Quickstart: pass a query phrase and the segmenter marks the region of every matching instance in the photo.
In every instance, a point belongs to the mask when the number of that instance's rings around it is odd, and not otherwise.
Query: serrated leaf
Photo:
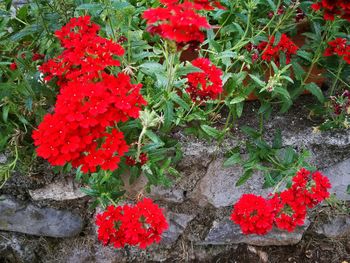
[[[278,129],[275,134],[274,138],[273,139],[272,147],[275,149],[279,149],[282,148],[282,134],[280,129]]]
[[[11,106],[7,105],[3,107],[2,114],[3,121],[6,123],[8,119],[9,109],[10,111],[10,107]]]
[[[223,132],[216,129],[216,128],[208,126],[209,125],[201,125],[201,129],[209,136],[213,138],[218,139],[223,136]]]
[[[266,83],[267,82],[263,81],[258,77],[252,74],[249,74],[250,78],[257,84],[259,85],[257,86],[264,87],[265,87]]]
[[[224,163],[223,166],[226,167],[232,166],[238,163],[240,163],[241,160],[240,153],[235,153],[229,157]]]
[[[179,105],[180,106],[187,111],[191,110],[190,109],[190,106],[181,98],[175,93],[171,93],[170,97],[172,101]]]
[[[290,96],[289,92],[284,88],[282,87],[275,87],[274,90],[274,92],[279,94],[283,96],[285,99],[290,100]]]
[[[310,53],[303,50],[299,50],[297,53],[297,55],[301,57],[310,62],[312,62],[312,57],[314,56]]]
[[[240,186],[246,182],[253,174],[253,170],[249,169],[250,170],[246,170],[243,175],[239,178],[235,185],[236,186],[238,186],[236,187]]]
[[[317,97],[318,100],[322,103],[323,103],[325,98],[324,97],[323,93],[319,86],[318,86],[314,83],[310,83],[305,86],[306,91],[307,90],[311,92],[310,93]]]
[[[239,103],[243,101],[245,101],[245,97],[243,97],[239,96],[234,98],[228,103],[231,105]]]

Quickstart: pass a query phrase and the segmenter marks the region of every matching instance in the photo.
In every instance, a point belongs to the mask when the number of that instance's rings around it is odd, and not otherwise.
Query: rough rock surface
[[[259,173],[253,175],[248,183],[238,187],[235,186],[237,181],[243,173],[241,166],[235,166],[227,168],[223,168],[224,159],[218,158],[210,163],[206,174],[200,181],[191,197],[201,205],[204,206],[208,202],[217,208],[222,207],[231,206],[240,198],[243,193],[253,193],[263,195],[268,193],[268,189],[262,189],[263,179]]]
[[[323,235],[329,238],[335,238],[348,237],[350,234],[350,217],[348,216],[336,216],[336,217],[329,220],[330,221],[319,225],[314,231],[318,234]]]
[[[350,200],[350,194],[347,193],[347,189],[350,184],[350,159],[348,159],[344,161],[330,167],[324,170],[324,174],[328,176],[332,185],[332,187],[331,192],[335,194],[336,195],[338,199],[345,200]]]
[[[69,211],[63,211],[51,208],[39,208],[30,203],[28,204],[22,203],[6,196],[0,200],[0,230],[11,231],[33,235],[53,237],[69,237],[74,236],[81,232],[83,225],[82,219]]]
[[[176,213],[172,212],[168,213],[168,218],[169,228],[163,235],[162,244],[169,245],[174,244],[172,243],[176,242],[179,237],[184,231],[191,220],[193,220],[194,216],[195,215],[191,215]]]
[[[263,246],[283,246],[297,244],[302,238],[304,233],[307,229],[311,222],[307,221],[303,227],[298,227],[295,231],[291,233],[274,229],[266,235],[262,236],[256,235],[244,235],[241,231],[239,226],[235,224],[229,219],[224,219],[220,221],[214,221],[213,225],[205,239],[204,242],[201,242],[202,245],[224,245],[244,243],[252,245]]]
[[[68,182],[61,181],[49,184],[42,188],[37,189],[33,190],[29,190],[29,193],[31,197],[34,201],[51,200],[59,201],[72,200],[84,197],[87,194],[85,194],[81,191],[80,190],[78,186],[75,186],[73,180],[69,180]]]
[[[155,186],[157,187],[152,186],[150,196],[151,197],[155,200],[159,200],[167,202],[182,203],[184,200],[184,190],[177,188],[173,187],[171,188],[167,188],[160,186]]]

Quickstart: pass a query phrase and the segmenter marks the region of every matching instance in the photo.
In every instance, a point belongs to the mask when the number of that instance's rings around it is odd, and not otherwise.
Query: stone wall
[[[244,193],[266,194],[267,190],[262,188],[262,176],[256,173],[248,183],[240,187],[235,187],[235,183],[241,174],[242,167],[223,168],[224,152],[246,139],[238,130],[233,130],[233,139],[226,139],[220,147],[214,142],[201,141],[184,135],[179,132],[173,135],[183,144],[184,157],[178,168],[183,176],[169,189],[154,187],[150,195],[165,209],[170,225],[169,230],[165,233],[161,244],[153,246],[146,250],[130,248],[119,250],[103,246],[97,242],[94,220],[96,211],[89,209],[89,198],[79,191],[79,185],[72,180],[72,175],[53,176],[47,166],[45,174],[20,175],[16,173],[0,192],[0,262],[142,262],[151,261],[160,262],[167,261],[172,262],[191,261],[210,262],[224,254],[237,252],[242,244],[249,244],[249,251],[256,252],[255,246],[292,246],[299,243],[306,234],[318,235],[326,239],[344,238],[350,235],[350,221],[347,215],[339,213],[332,214],[327,218],[321,220],[316,213],[311,213],[304,227],[299,228],[293,233],[275,230],[265,236],[243,235],[238,227],[229,220],[232,204]],[[350,130],[314,133],[313,128],[317,123],[307,119],[307,112],[303,103],[285,115],[274,114],[265,126],[267,138],[271,138],[277,128],[281,128],[284,146],[290,145],[299,150],[305,148],[312,152],[311,162],[328,175],[333,185],[332,192],[341,200],[350,200],[350,196],[345,191],[350,182]],[[253,103],[245,111],[244,119],[238,124],[257,126],[255,114],[256,107]],[[142,180],[137,184],[142,185]]]

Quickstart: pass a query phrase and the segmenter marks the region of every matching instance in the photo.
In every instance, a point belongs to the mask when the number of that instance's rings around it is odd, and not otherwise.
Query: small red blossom
[[[274,209],[268,200],[264,199],[263,197],[250,194],[244,194],[240,199],[234,206],[233,211],[231,215],[231,219],[237,224],[239,224],[244,234],[253,234],[264,235],[272,229],[274,217]]]
[[[168,224],[166,218],[164,217],[162,209],[149,198],[144,198],[135,205],[113,206],[111,205],[107,207],[106,211],[97,215],[96,220],[96,224],[98,227],[98,238],[105,246],[110,244],[117,248],[121,248],[127,245],[134,246],[139,246],[142,250],[154,243],[159,243],[161,240],[161,236],[164,231],[168,229]]]
[[[34,53],[32,57],[32,60],[33,62],[36,61],[43,59],[45,56],[43,54],[35,53]]]
[[[269,38],[269,42],[261,42],[258,46],[258,50],[262,52],[262,54],[261,58],[266,61],[270,61],[274,60],[274,62],[278,65],[280,64],[279,60],[281,52],[282,53],[284,53],[286,57],[286,62],[288,65],[291,61],[291,57],[296,54],[299,48],[293,42],[286,34],[282,34],[279,43],[276,45],[274,45],[275,39],[274,35]]]
[[[201,9],[200,4],[187,1],[183,3],[178,3],[178,1],[171,1],[161,1],[164,7],[153,8],[146,10],[143,14],[143,18],[146,19],[148,27],[147,29],[150,33],[159,35],[163,38],[171,40],[180,43],[187,43],[193,41],[203,42],[205,36],[201,29],[211,28],[206,18],[197,13],[197,9]]]
[[[17,65],[14,61],[13,63],[11,63],[9,67],[11,71],[12,70],[13,71],[17,69]]]
[[[336,16],[338,16],[349,21],[350,21],[350,2],[347,0],[320,0],[315,3],[311,5],[311,8],[316,11],[322,11],[325,20],[329,20],[333,21],[334,20]]]
[[[324,56],[328,57],[329,56],[337,55],[341,57],[349,64],[350,64],[350,45],[348,44],[347,43],[347,39],[343,38],[338,38],[334,40],[329,42],[328,41],[328,46],[324,53]]]
[[[210,99],[216,99],[223,90],[223,86],[221,77],[223,73],[219,68],[212,64],[210,60],[206,58],[198,58],[192,61],[192,65],[202,70],[202,72],[195,72],[187,74],[188,83],[188,87],[186,90],[190,95],[193,101],[204,101]]]

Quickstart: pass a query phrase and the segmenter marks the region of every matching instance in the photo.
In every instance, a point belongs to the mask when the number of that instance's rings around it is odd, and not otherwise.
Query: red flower
[[[334,20],[335,16],[339,16],[344,19],[350,21],[350,2],[347,0],[322,0],[311,5],[311,8],[316,11],[320,11],[320,10],[324,12],[323,15],[325,20]]]
[[[13,63],[11,63],[9,67],[11,71],[12,70],[13,71],[17,69],[17,65],[14,61]]]
[[[263,235],[272,229],[274,216],[274,209],[270,202],[262,197],[251,194],[244,194],[238,202],[234,206],[233,211],[231,215],[231,219],[237,224],[239,224],[244,234],[256,234]]]
[[[188,87],[186,90],[190,95],[193,101],[204,101],[210,99],[216,99],[219,94],[223,91],[223,86],[221,78],[222,74],[223,74],[221,70],[210,62],[210,60],[206,58],[198,58],[192,61],[192,65],[202,70],[204,72],[195,72],[187,74],[188,83]]]
[[[292,55],[296,54],[299,48],[292,42],[293,41],[286,36],[288,35],[282,34],[279,43],[276,45],[274,45],[275,39],[274,35],[269,38],[269,42],[263,42],[258,45],[258,50],[262,51],[262,59],[266,61],[269,61],[274,60],[274,62],[278,65],[280,64],[279,60],[281,52],[282,53],[284,53],[286,57],[286,62],[288,65],[291,61],[291,59]]]
[[[250,194],[244,194],[238,202],[234,205],[234,209],[231,218],[234,222],[240,225],[244,234],[265,234],[272,229],[273,222],[278,228],[292,232],[298,226],[303,225],[307,214],[307,208],[312,208],[330,196],[328,191],[331,186],[327,177],[318,172],[311,174],[307,169],[301,168],[293,179],[292,187],[278,194],[274,194],[269,200]]]
[[[147,20],[148,30],[150,33],[159,35],[163,38],[171,40],[180,43],[187,43],[193,41],[204,42],[204,34],[201,30],[206,28],[210,28],[206,18],[198,14],[197,10],[200,5],[187,1],[181,4],[176,1],[169,0],[167,1],[161,1],[164,7],[153,8],[146,10],[143,14],[143,18]]]
[[[63,165],[70,162],[74,168],[81,166],[82,172],[94,172],[99,168],[103,170],[116,170],[121,158],[128,150],[128,146],[125,141],[123,133],[115,128],[116,123],[126,121],[132,118],[138,118],[142,105],[147,105],[140,93],[141,85],[131,84],[130,77],[120,72],[117,76],[108,74],[104,71],[107,66],[115,66],[120,63],[113,57],[124,52],[121,46],[101,37],[97,36],[98,26],[91,23],[89,17],[72,18],[69,23],[56,33],[65,49],[59,57],[50,60],[41,66],[41,70],[47,74],[47,78],[57,77],[60,90],[56,103],[54,113],[46,115],[37,130],[33,132],[34,145],[38,146],[37,151],[38,156],[45,158],[53,165]]]
[[[44,54],[34,53],[32,57],[32,61],[37,61],[42,59],[46,56],[42,55]]]
[[[168,229],[168,224],[162,210],[150,199],[146,198],[140,201],[134,206],[125,205],[116,207],[114,206],[109,206],[106,211],[97,215],[96,224],[98,227],[98,239],[105,245],[112,244],[114,247],[119,248],[129,245],[134,246],[138,246],[143,249],[154,243],[159,243],[163,232]]]
[[[325,49],[324,56],[328,56],[337,55],[341,57],[349,64],[350,64],[350,45],[347,44],[347,39],[343,38],[338,38],[334,40],[329,42],[328,43],[328,47],[326,50]]]

